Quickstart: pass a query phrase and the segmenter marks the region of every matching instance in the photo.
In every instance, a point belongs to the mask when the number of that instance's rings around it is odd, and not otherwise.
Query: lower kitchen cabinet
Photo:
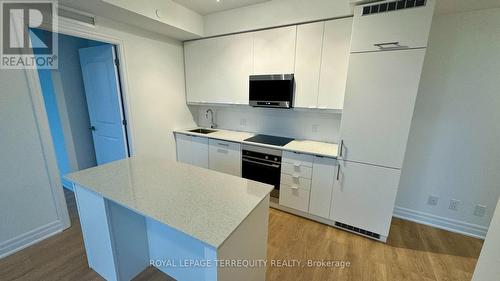
[[[210,139],[209,142],[209,169],[241,177],[241,144],[232,142],[224,141],[220,140]]]
[[[339,161],[339,174],[334,185],[332,202],[331,219],[337,222],[368,231],[387,237],[389,232],[393,211],[400,175],[400,170],[346,161]]]
[[[204,168],[209,168],[209,163],[208,159],[209,155],[208,138],[204,137],[194,136],[176,133],[177,160],[179,162],[185,163]]]
[[[332,193],[334,184],[334,180],[336,176],[337,160],[332,158],[314,156],[314,161],[312,175],[312,179],[310,199],[309,213],[329,220],[332,201]]]

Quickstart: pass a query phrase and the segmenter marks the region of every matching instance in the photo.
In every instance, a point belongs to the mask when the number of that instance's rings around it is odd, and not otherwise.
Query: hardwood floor
[[[482,246],[481,240],[456,234],[398,219],[393,220],[390,237],[387,244],[380,243],[279,211],[270,209],[268,257],[267,281],[285,280],[289,281],[298,280],[334,280],[373,281],[377,280],[398,281],[414,280],[419,281],[470,281]],[[75,201],[72,192],[66,192],[72,227],[61,233],[6,258],[0,260],[0,280],[103,280],[98,274],[88,268]],[[148,268],[133,280],[173,280],[164,274],[153,268]],[[307,267],[307,260],[322,261],[342,261],[351,263],[348,267],[332,266]],[[287,261],[287,265],[292,265],[291,259],[301,261],[301,266],[286,267],[270,260]]]

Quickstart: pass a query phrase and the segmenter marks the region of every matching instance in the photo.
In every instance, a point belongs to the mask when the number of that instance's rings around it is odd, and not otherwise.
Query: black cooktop
[[[294,140],[295,139],[282,137],[267,135],[262,135],[260,134],[253,137],[246,139],[244,141],[271,145],[280,146],[284,146]]]

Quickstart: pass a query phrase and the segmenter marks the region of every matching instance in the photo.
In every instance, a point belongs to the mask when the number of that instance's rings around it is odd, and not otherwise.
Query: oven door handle
[[[280,168],[280,165],[276,164],[269,164],[255,161],[246,159],[244,158],[242,158],[242,161],[252,163],[254,164],[266,166],[276,168]]]

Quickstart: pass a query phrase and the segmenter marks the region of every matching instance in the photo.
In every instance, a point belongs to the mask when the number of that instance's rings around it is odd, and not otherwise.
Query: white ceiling
[[[232,9],[264,2],[271,1],[269,0],[219,0],[219,2],[216,0],[173,0],[173,1],[202,15],[210,14],[211,13]]]

